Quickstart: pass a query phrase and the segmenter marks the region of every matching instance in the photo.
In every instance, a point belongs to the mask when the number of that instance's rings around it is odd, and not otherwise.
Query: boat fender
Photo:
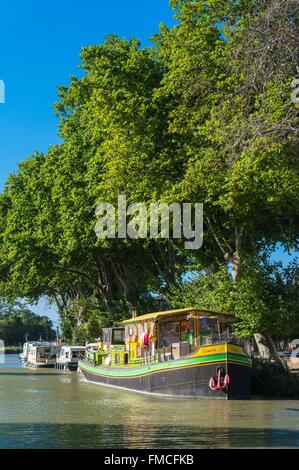
[[[112,359],[111,352],[106,358],[104,363],[106,366],[110,366],[112,361]]]

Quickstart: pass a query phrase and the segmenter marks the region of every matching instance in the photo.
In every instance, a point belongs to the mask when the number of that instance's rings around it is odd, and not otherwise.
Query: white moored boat
[[[66,346],[66,345],[61,347],[60,351],[57,357],[56,365],[55,367],[62,370],[69,370],[73,371],[77,370],[78,366],[78,364],[81,355],[84,355],[86,347],[82,346]]]
[[[39,346],[44,344],[44,342],[40,341],[31,341],[29,342],[25,342],[23,345],[22,353],[19,354],[20,360],[24,363],[28,362],[27,361],[29,349],[30,346]]]
[[[38,368],[45,367],[54,367],[56,363],[58,353],[59,353],[61,346],[54,343],[49,343],[43,342],[45,343],[30,345],[28,351],[28,356],[25,365],[28,367]]]

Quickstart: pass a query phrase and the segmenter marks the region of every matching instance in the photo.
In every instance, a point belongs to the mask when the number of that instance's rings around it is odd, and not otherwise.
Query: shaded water
[[[256,400],[234,401],[166,399],[124,392],[87,383],[80,380],[76,373],[63,373],[49,369],[35,371],[22,368],[17,356],[7,356],[7,362],[0,365],[0,448],[209,448],[250,447],[299,447],[299,401],[291,400]]]

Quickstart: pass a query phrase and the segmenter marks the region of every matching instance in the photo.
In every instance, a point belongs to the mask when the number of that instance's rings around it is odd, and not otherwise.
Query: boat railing
[[[232,333],[227,331],[220,334],[213,333],[209,335],[201,335],[197,337],[191,342],[186,341],[176,342],[169,345],[153,349],[149,347],[147,348],[139,349],[139,353],[134,361],[140,366],[149,366],[151,365],[183,358],[188,356],[196,351],[201,347],[226,343],[234,344],[244,346],[244,341]],[[94,358],[88,356],[81,352],[79,356],[80,361],[84,360],[92,364],[96,363]],[[86,352],[94,353],[95,351],[90,349],[86,349]],[[180,348],[178,352],[177,348],[178,343]]]
[[[193,343],[188,345],[187,342],[180,342],[188,346],[186,349],[186,347],[174,358],[174,349],[177,345],[177,343],[171,344],[168,346],[164,346],[158,349],[153,352],[152,351],[144,350],[142,356],[143,361],[142,361],[144,365],[149,365],[158,363],[165,362],[176,359],[186,357],[193,353],[200,347],[212,345],[222,344],[228,342],[231,344],[234,344],[243,346],[243,341],[238,337],[230,332],[225,332],[218,335],[209,335],[197,337]]]

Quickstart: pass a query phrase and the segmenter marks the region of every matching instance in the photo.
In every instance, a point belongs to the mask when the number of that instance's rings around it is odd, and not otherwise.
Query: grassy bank
[[[22,352],[22,348],[18,346],[6,346],[5,349],[5,354],[18,354]]]
[[[299,374],[292,374],[286,370],[283,366],[272,363],[255,360],[253,363],[253,372],[252,395],[259,396],[268,396],[282,398],[299,398]]]

